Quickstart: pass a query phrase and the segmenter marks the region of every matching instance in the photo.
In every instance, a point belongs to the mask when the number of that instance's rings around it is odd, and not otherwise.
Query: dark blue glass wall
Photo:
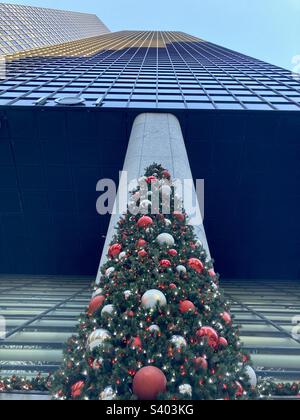
[[[118,110],[78,108],[71,110],[60,108],[20,108],[6,107],[0,113],[0,271],[8,273],[81,274],[95,274],[98,265],[109,218],[97,216],[95,207],[97,196],[95,189],[97,180],[102,177],[118,179],[118,173],[122,166],[133,121],[137,114],[146,110]],[[300,182],[300,114],[295,112],[193,111],[182,110],[173,112],[180,118],[194,177],[205,180],[205,226],[217,269],[223,277],[240,278],[300,278],[300,225],[298,219],[300,204],[299,188]]]

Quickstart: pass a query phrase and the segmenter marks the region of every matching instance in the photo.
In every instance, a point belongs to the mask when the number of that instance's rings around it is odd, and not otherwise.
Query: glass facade
[[[150,32],[124,31],[24,52],[22,58],[12,55],[8,55],[7,78],[0,83],[0,105],[17,105],[56,106],[60,98],[75,97],[84,99],[82,106],[120,108],[171,109],[276,110],[300,110],[300,84],[289,71],[213,44],[180,32]]]
[[[108,28],[94,15],[75,12],[8,4],[0,3],[0,54],[4,55],[18,53],[22,51],[65,42],[100,35],[109,32]]]

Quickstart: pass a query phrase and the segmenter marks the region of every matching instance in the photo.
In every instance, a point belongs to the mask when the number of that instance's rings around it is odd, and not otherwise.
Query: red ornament
[[[112,258],[114,258],[118,256],[122,250],[122,246],[119,244],[115,244],[111,246],[110,245],[109,252],[109,256]]]
[[[227,312],[225,312],[221,314],[221,318],[224,320],[227,325],[231,324],[232,320],[231,315]]]
[[[196,271],[196,272],[201,273],[204,271],[204,266],[202,262],[199,259],[195,258],[191,258],[188,263],[190,268],[191,268]]]
[[[140,218],[137,223],[138,225],[138,227],[145,228],[146,228],[151,225],[153,225],[153,221],[151,217],[147,216],[144,216]]]
[[[169,255],[173,257],[175,257],[179,254],[178,253],[175,249],[170,249],[168,252]]]
[[[194,360],[194,361],[196,368],[201,369],[206,371],[208,368],[208,364],[207,360],[203,357],[199,357],[195,359]]]
[[[173,283],[171,283],[169,287],[171,288],[169,289],[177,289],[177,286]]]
[[[143,239],[139,239],[137,243],[137,247],[141,248],[147,245],[147,241]]]
[[[214,269],[210,269],[208,272],[211,278],[212,276],[212,278],[216,277],[216,273],[215,273]]]
[[[157,178],[154,176],[149,176],[146,180],[147,183],[149,184],[158,182]]]
[[[173,213],[175,218],[180,222],[184,222],[185,220],[185,214],[182,213],[178,211],[176,211]]]
[[[235,383],[237,388],[236,393],[236,397],[242,397],[244,392],[244,390],[241,384],[239,383],[241,382],[236,381],[236,383]]]
[[[185,301],[180,302],[179,307],[181,313],[185,313],[195,311],[195,305],[190,301],[187,300]]]
[[[162,173],[163,177],[169,179],[171,178],[171,176],[168,170],[164,170]]]
[[[209,327],[204,327],[199,330],[196,332],[197,337],[201,338],[205,337],[208,339],[208,343],[210,347],[216,348],[218,346],[219,342],[219,337],[217,333],[213,328]]]
[[[102,306],[105,300],[105,297],[101,295],[99,296],[97,296],[91,300],[91,301],[88,308],[88,315],[91,316]]]
[[[159,394],[166,392],[167,380],[163,372],[159,369],[153,366],[149,366],[143,368],[138,371],[134,378],[133,383],[133,393],[141,400],[156,400]]]
[[[219,340],[219,346],[225,348],[229,347],[228,346],[228,341],[223,337],[222,336]]]
[[[128,311],[127,315],[130,317],[134,317],[134,315],[135,315],[133,311]]]
[[[148,254],[145,250],[142,250],[138,252],[138,256],[141,258],[145,258]]]
[[[95,361],[93,358],[89,358],[88,360],[88,364],[90,368],[93,368],[94,364],[94,360]]]
[[[161,260],[160,262],[160,266],[163,268],[170,268],[172,264],[171,263],[169,260],[163,259],[165,260]]]
[[[79,398],[82,394],[83,388],[84,390],[85,383],[82,381],[80,381],[76,383],[71,387],[71,394],[72,398]]]
[[[142,343],[140,338],[138,337],[136,337],[132,339],[130,343],[130,347],[134,349],[138,348],[142,348]]]

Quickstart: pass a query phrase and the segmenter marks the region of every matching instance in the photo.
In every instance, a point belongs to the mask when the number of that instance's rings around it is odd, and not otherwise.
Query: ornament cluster
[[[101,284],[95,287],[90,304],[79,326],[79,336],[71,338],[65,357],[65,368],[56,379],[56,394],[62,399],[97,399],[101,400],[128,399],[152,400],[159,399],[246,399],[251,388],[256,388],[256,376],[241,348],[238,330],[233,326],[229,305],[219,288],[218,278],[201,242],[197,239],[184,211],[178,211],[172,206],[170,215],[163,212],[163,206],[167,198],[174,204],[175,195],[170,173],[159,165],[153,164],[139,182],[147,185],[147,199],[142,198],[140,186],[131,195],[141,210],[135,215],[128,211],[119,222],[116,236],[108,249],[108,261],[101,270]],[[159,189],[162,202],[154,204],[151,200],[153,189]]]

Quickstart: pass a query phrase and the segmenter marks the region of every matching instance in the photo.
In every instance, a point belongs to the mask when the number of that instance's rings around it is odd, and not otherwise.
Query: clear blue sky
[[[261,59],[288,69],[292,68],[291,61],[293,56],[300,54],[300,0],[86,0],[82,1],[66,0],[8,0],[7,3],[26,4],[96,13],[112,31],[127,29],[143,29],[180,30]]]

